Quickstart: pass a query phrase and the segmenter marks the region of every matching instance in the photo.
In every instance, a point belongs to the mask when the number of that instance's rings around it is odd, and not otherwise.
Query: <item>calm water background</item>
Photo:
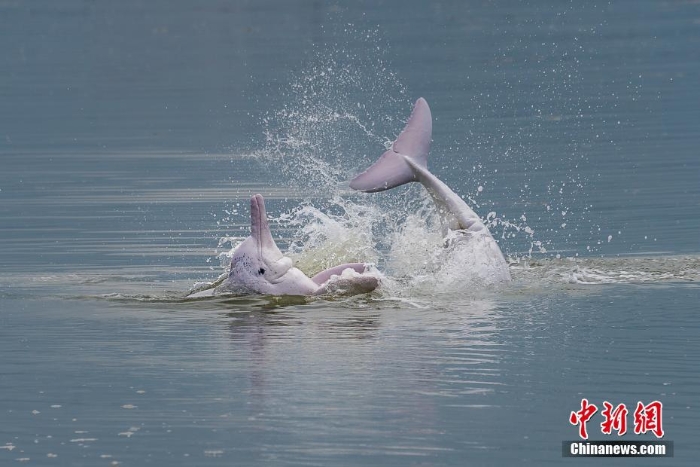
[[[577,437],[567,418],[584,397],[598,404],[663,401],[666,439],[675,441],[675,458],[641,464],[696,465],[700,394],[698,316],[700,297],[700,4],[682,1],[546,2],[354,2],[350,6],[310,2],[24,2],[1,0],[0,11],[0,464],[46,465],[536,465],[575,462],[561,457],[561,441]],[[515,261],[513,287],[475,295],[468,285],[435,295],[402,290],[334,301],[258,298],[181,299],[196,281],[213,280],[220,272],[218,239],[246,233],[248,197],[257,191],[265,195],[275,217],[306,201],[333,210],[329,197],[346,192],[337,185],[370,163],[399,129],[418,95],[428,98],[435,116],[431,170],[477,205],[478,213],[497,212],[495,229],[503,250]],[[391,208],[392,194],[354,200]],[[273,232],[283,246],[295,232],[279,224]],[[593,438],[601,439],[599,415],[588,426]],[[314,173],[315,163],[335,172]],[[607,458],[594,464],[628,464]]]

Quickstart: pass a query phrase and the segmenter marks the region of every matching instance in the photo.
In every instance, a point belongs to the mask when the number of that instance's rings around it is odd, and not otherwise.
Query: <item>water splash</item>
[[[386,280],[383,288],[400,294],[402,287],[423,287],[427,290],[447,291],[463,287],[465,283],[487,283],[496,281],[488,276],[488,264],[475,241],[450,241],[446,248],[433,202],[420,186],[403,187],[381,195],[363,195],[349,191],[345,182],[374,161],[383,147],[388,147],[403,126],[414,99],[408,97],[404,85],[394,73],[387,58],[388,50],[377,31],[359,31],[348,25],[333,42],[318,45],[289,88],[281,93],[284,101],[280,109],[265,116],[263,123],[265,140],[262,148],[251,155],[268,170],[280,172],[275,178],[290,186],[306,199],[301,205],[279,215],[270,214],[270,220],[292,231],[286,254],[294,259],[295,265],[309,276],[339,263],[360,261],[376,264],[391,275],[394,281]],[[494,213],[486,220],[490,228],[499,231],[501,244],[523,232],[531,238],[534,233],[523,220],[505,220]],[[228,251],[219,257],[224,268],[230,255]]]
[[[338,264],[354,262],[377,263],[380,259],[380,254],[375,247],[373,239],[373,232],[376,222],[381,216],[377,206],[370,204],[359,204],[347,199],[336,196],[328,203],[337,213],[323,211],[310,203],[305,203],[288,213],[282,214],[277,220],[296,230],[287,252],[295,261],[295,266],[310,276]]]
[[[268,170],[280,172],[276,176],[306,200],[301,205],[270,219],[291,230],[286,253],[295,260],[295,265],[309,275],[339,263],[361,261],[377,264],[393,278],[384,288],[397,295],[406,289],[445,292],[464,289],[467,283],[475,287],[495,282],[488,274],[489,266],[476,241],[444,241],[432,202],[420,187],[403,187],[386,194],[367,196],[349,193],[344,182],[373,162],[383,146],[388,146],[403,125],[413,99],[394,72],[388,59],[389,50],[378,31],[360,31],[349,25],[327,42],[317,45],[288,88],[279,94],[283,102],[278,110],[265,116],[262,122],[265,139],[262,148],[251,155]],[[556,224],[563,230],[573,215],[568,205],[569,197],[582,196],[584,185],[577,172],[580,157],[579,142],[574,142],[566,166],[566,176],[561,180],[553,178],[545,188],[536,191],[528,175],[520,188],[519,203],[532,211],[535,219],[561,218],[561,222],[544,222],[548,229],[543,235],[530,227],[525,210],[514,219],[493,210],[487,214],[485,222],[512,263],[521,264],[556,249],[549,226]],[[578,109],[583,105],[574,92],[578,63],[561,59],[559,74],[566,72],[566,80],[548,82],[547,92],[564,91],[566,98],[560,107],[539,109],[513,134],[510,127],[490,128],[501,134],[474,138],[478,153],[498,164],[513,164],[527,174],[532,170],[544,170],[543,162],[526,143],[548,137],[542,130],[541,122],[573,121],[574,128],[580,128]],[[499,171],[477,161],[472,168],[475,192],[464,194],[471,205],[482,212],[490,207],[484,191],[495,190]],[[487,115],[499,113],[499,109],[488,109],[495,102],[475,95],[474,107]],[[509,74],[503,76],[504,90],[513,87]],[[551,50],[552,57],[564,57],[569,51]],[[450,150],[458,152],[463,142],[455,141]],[[517,95],[512,93],[505,96],[514,106]],[[505,145],[495,141],[509,134]],[[227,253],[219,258],[225,268]]]
[[[388,50],[377,31],[360,31],[348,24],[326,43],[316,44],[308,59],[296,77],[292,78],[289,88],[280,92],[281,108],[265,116],[262,122],[265,138],[264,147],[252,155],[261,162],[280,171],[283,182],[306,193],[338,193],[338,183],[349,178],[350,174],[371,161],[364,154],[374,154],[376,146],[392,142],[396,118],[386,115],[386,108],[406,107],[410,103],[403,85],[392,70],[387,58]]]

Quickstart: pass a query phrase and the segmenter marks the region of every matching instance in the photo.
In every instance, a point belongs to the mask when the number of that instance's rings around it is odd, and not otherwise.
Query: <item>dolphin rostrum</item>
[[[296,295],[305,296],[337,293],[348,295],[370,292],[379,286],[378,274],[369,271],[370,266],[363,263],[345,263],[323,271],[310,278],[293,266],[292,259],[283,255],[272,237],[266,214],[264,199],[259,193],[251,198],[251,235],[236,247],[232,254],[230,269],[227,277],[216,286],[189,295],[190,299],[216,295],[222,293],[280,295]]]
[[[432,119],[430,109],[425,99],[420,98],[416,101],[411,115],[405,127],[389,149],[368,169],[354,178],[349,184],[352,189],[370,193],[387,190],[414,181],[420,182],[426,189],[434,201],[440,215],[446,235],[448,230],[462,233],[471,241],[479,241],[484,247],[479,250],[484,253],[489,269],[488,274],[495,282],[503,282],[511,280],[508,266],[498,245],[478,215],[467,205],[465,201],[427,169],[427,160],[432,132]]]

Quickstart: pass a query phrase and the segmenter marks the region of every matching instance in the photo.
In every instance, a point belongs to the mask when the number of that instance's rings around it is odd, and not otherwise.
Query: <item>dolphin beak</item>
[[[292,260],[284,256],[276,244],[271,234],[265,208],[264,199],[261,194],[256,194],[251,199],[251,235],[255,240],[260,260],[266,266],[265,278],[271,282],[275,282],[285,274],[292,266]]]
[[[266,215],[266,210],[263,197],[258,193],[251,198],[251,236],[254,237],[260,248],[273,248],[278,249],[272,237]]]

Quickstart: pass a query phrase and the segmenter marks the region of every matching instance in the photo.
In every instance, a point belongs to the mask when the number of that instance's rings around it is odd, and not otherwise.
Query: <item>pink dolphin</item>
[[[310,278],[293,266],[292,259],[283,255],[272,237],[266,214],[264,199],[259,193],[251,198],[251,235],[238,245],[233,252],[229,275],[217,287],[190,294],[191,299],[223,293],[308,296],[335,293],[350,295],[370,292],[378,287],[380,281],[378,275],[369,271],[369,265],[362,263],[345,263],[323,271]]]

